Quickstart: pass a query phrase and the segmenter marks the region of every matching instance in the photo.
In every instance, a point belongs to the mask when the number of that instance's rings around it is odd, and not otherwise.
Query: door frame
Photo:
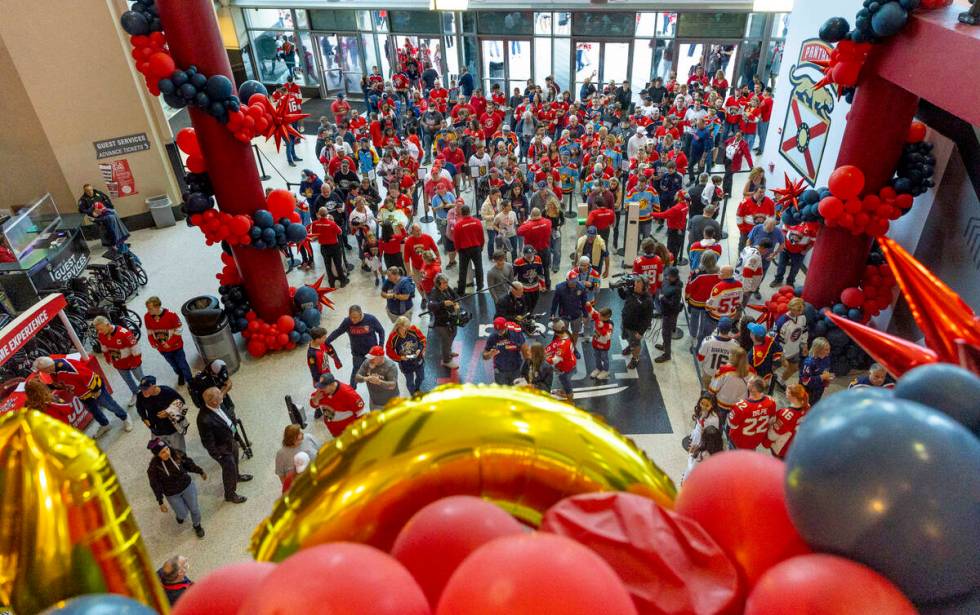
[[[535,43],[533,35],[519,36],[487,35],[477,35],[476,40],[479,59],[478,67],[479,71],[479,85],[485,96],[489,95],[489,83],[492,79],[487,75],[483,74],[484,68],[483,41],[498,41],[504,44],[504,63],[503,92],[508,99],[511,93],[510,84],[512,78],[510,74],[510,47],[507,43],[514,41],[527,42],[530,46],[530,73],[528,77],[523,79],[522,92],[526,84],[527,79],[533,79],[535,72]]]
[[[743,50],[746,43],[751,42],[744,38],[734,39],[702,38],[693,37],[695,38],[677,38],[673,39],[673,55],[674,59],[673,70],[676,72],[679,66],[680,46],[684,44],[700,44],[704,47],[701,53],[704,53],[710,45],[735,45],[736,51],[730,61],[733,67],[732,77],[729,81],[729,89],[737,83]],[[677,78],[679,83],[686,83],[687,75],[681,75],[678,71]],[[709,79],[714,77],[709,75]]]
[[[599,59],[599,69],[596,80],[592,83],[600,90],[606,82],[605,65],[606,43],[628,43],[627,56],[627,80],[632,82],[633,52],[636,39],[628,37],[581,37],[571,36],[571,40],[569,61],[572,85],[570,89],[574,100],[578,100],[579,83],[576,76],[576,50],[579,43],[590,43],[599,44],[600,48]]]

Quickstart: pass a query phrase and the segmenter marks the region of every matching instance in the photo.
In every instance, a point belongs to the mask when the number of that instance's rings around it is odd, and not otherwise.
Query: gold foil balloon
[[[593,415],[533,390],[489,385],[447,385],[415,399],[393,401],[385,410],[371,414],[351,425],[340,437],[328,443],[253,534],[251,550],[258,561],[280,561],[303,547],[334,541],[356,541],[389,550],[398,532],[413,514],[431,502],[450,495],[476,495],[493,502],[528,524],[538,526],[544,511],[564,497],[587,492],[617,490],[643,494],[670,508],[676,492],[673,483],[637,446]]]
[[[133,514],[109,461],[93,440],[63,422],[36,411],[18,411],[0,416],[0,605],[10,606],[20,615],[36,613],[61,600],[89,593],[115,593],[131,597],[165,614],[170,608],[144,548]]]

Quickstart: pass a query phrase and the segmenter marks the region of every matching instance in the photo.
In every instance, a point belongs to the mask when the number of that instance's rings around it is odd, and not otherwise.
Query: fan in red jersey
[[[768,432],[768,446],[773,455],[781,459],[785,457],[794,438],[799,425],[804,419],[810,407],[809,402],[809,396],[804,386],[797,384],[787,386],[786,393],[789,405],[776,411]]]
[[[753,450],[763,443],[768,444],[768,435],[771,422],[776,413],[776,403],[772,398],[765,394],[766,386],[765,382],[759,378],[754,378],[748,384],[748,397],[735,404],[727,418],[729,439],[735,448]]]

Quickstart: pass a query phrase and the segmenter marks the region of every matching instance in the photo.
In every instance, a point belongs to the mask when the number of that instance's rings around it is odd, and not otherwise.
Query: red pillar
[[[202,110],[189,106],[189,113],[205,158],[219,209],[228,213],[249,215],[265,206],[264,194],[250,145],[240,142],[222,124]],[[223,46],[211,0],[158,0],[157,5],[171,53],[178,67],[185,69],[192,65],[207,76],[222,74],[234,81],[227,55]],[[264,321],[273,322],[280,316],[292,312],[287,282],[279,251],[272,249],[259,250],[246,247],[235,247],[233,253],[252,307]]]
[[[873,62],[869,62],[855,95],[853,104],[847,115],[847,125],[835,166],[854,165],[861,169],[865,176],[865,194],[877,191],[890,182],[908,134],[908,130],[920,100],[908,91],[876,75]],[[854,235],[844,229],[823,227],[817,238],[809,266],[814,275],[807,275],[803,298],[816,306],[827,306],[838,302],[842,289],[858,285],[863,273],[872,240],[868,235]]]

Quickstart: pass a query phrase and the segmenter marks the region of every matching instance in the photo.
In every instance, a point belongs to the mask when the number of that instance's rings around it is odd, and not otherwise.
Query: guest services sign
[[[140,133],[94,142],[94,146],[99,160],[107,158],[114,157],[150,149],[146,133]]]

